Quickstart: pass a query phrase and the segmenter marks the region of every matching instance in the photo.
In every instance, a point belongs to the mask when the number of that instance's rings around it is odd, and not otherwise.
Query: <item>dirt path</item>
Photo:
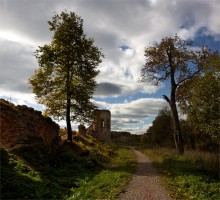
[[[136,171],[128,185],[126,186],[124,190],[118,197],[119,200],[171,200],[171,198],[167,195],[165,190],[162,187],[159,182],[159,178],[158,175],[155,170],[152,166],[151,162],[146,155],[145,155],[139,151],[134,149],[134,152],[136,156],[137,162],[137,167]]]

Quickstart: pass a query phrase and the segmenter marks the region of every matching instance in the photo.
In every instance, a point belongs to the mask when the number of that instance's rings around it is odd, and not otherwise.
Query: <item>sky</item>
[[[162,107],[166,106],[166,102],[162,97],[163,94],[169,95],[169,86],[168,82],[155,86],[148,82],[142,82],[138,81],[141,73],[141,69],[145,62],[144,51],[145,47],[161,41],[163,37],[178,35],[185,40],[189,39],[193,41],[195,47],[206,45],[213,50],[220,50],[220,22],[219,18],[220,4],[220,0],[108,0],[24,0],[0,0],[0,97],[10,101],[16,104],[24,104],[39,110],[44,110],[43,106],[37,103],[28,83],[28,79],[33,75],[38,66],[37,61],[33,54],[38,47],[51,42],[51,34],[47,21],[51,20],[53,15],[62,11],[70,11],[74,12],[83,19],[84,30],[88,37],[94,39],[94,44],[101,49],[105,57],[102,62],[98,67],[100,73],[96,78],[98,85],[93,97],[93,102],[101,109],[110,109],[112,118],[112,130],[119,131],[127,131],[133,134],[140,134],[146,131]],[[78,124],[72,123],[73,129],[77,130]],[[65,121],[58,122],[61,126],[65,126]]]

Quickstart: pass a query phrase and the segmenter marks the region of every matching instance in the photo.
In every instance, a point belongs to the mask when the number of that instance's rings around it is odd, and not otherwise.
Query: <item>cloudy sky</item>
[[[0,0],[0,96],[17,104],[25,104],[39,110],[44,108],[36,102],[28,84],[28,80],[38,66],[33,53],[38,47],[51,41],[51,35],[47,22],[55,14],[65,10],[74,12],[84,20],[84,29],[88,37],[94,38],[96,46],[102,49],[105,57],[99,67],[100,73],[97,78],[98,86],[94,95],[93,101],[102,109],[107,109],[111,110],[112,116],[112,130],[118,130],[129,131],[133,133],[143,133],[150,125],[160,109],[166,104],[162,98],[162,94],[168,94],[169,84],[162,84],[158,87],[154,86],[149,83],[142,83],[138,82],[140,75],[140,70],[145,61],[144,54],[144,48],[166,36],[174,36],[176,33],[184,39],[189,39],[193,40],[195,46],[208,45],[212,50],[220,50],[220,22],[219,18],[220,4],[220,0],[117,0],[37,0]],[[73,123],[73,129],[77,128]]]

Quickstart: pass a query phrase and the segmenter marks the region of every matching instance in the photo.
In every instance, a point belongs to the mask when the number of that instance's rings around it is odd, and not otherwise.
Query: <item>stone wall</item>
[[[28,144],[32,144],[37,141],[42,140],[48,144],[60,142],[59,131],[59,125],[52,121],[51,118],[44,117],[40,111],[37,111],[24,105],[20,105],[16,106],[13,104],[0,98],[0,143],[4,146],[8,148],[14,148],[22,146]]]
[[[108,110],[100,110],[96,109],[94,113],[94,119],[93,123],[87,130],[87,134],[89,134],[101,141],[103,141],[107,143],[110,143],[111,139],[110,137],[111,125],[111,112]]]

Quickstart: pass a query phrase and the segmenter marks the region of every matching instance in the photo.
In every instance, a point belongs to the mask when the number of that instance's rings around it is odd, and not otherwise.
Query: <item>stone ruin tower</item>
[[[107,143],[110,143],[111,139],[110,140],[111,124],[111,112],[108,110],[98,110],[98,109],[94,111],[94,120],[92,126],[91,125],[88,129],[88,133],[95,137],[96,138],[101,141],[103,141]]]

